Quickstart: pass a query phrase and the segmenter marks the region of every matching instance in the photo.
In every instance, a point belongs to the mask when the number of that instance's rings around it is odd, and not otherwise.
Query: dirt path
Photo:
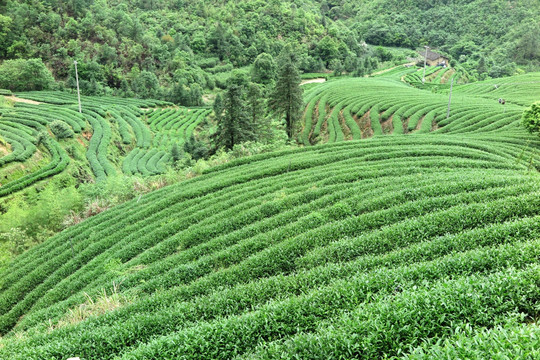
[[[301,81],[300,86],[307,84],[314,83],[322,83],[326,82],[326,79],[324,78],[315,78],[317,79],[313,79],[305,80]]]
[[[24,103],[28,104],[37,105],[41,104],[41,102],[39,102],[31,100],[26,99],[18,98],[14,96],[5,96],[5,100],[6,99],[16,102]]]

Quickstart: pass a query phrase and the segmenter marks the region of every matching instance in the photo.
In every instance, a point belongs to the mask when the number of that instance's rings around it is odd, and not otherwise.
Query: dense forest
[[[408,48],[413,52],[426,44],[443,52],[469,72],[473,80],[512,75],[517,72],[536,70],[540,64],[540,2],[536,0],[507,1],[503,0],[407,0],[325,0],[269,1],[137,0],[49,0],[43,1],[1,0],[0,9],[0,59],[41,59],[57,81],[54,86],[61,88],[74,88],[73,60],[78,60],[82,91],[88,95],[113,94],[146,98],[159,98],[185,105],[201,105],[203,94],[217,88],[224,88],[233,68],[249,73],[253,64],[269,69],[286,43],[293,43],[299,69],[304,72],[336,71],[352,73],[365,64],[361,59],[368,57],[383,61],[392,60],[392,52],[368,45]],[[9,74],[21,72],[25,64],[10,63],[0,70],[0,86],[19,90]],[[46,81],[34,89],[50,88],[51,82]],[[30,74],[41,71],[29,69]]]

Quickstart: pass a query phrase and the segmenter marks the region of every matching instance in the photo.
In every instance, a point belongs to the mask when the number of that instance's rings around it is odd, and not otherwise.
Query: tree
[[[540,102],[535,102],[537,103],[532,104],[529,108],[525,110],[522,116],[522,124],[528,131],[532,133],[536,133],[540,134]]]
[[[138,97],[146,99],[149,98],[159,98],[160,94],[160,87],[159,82],[155,74],[151,72],[146,71],[142,71],[139,75],[135,80],[133,85],[133,89]]]
[[[189,139],[184,143],[184,151],[192,156],[192,159],[196,161],[197,160],[205,158],[208,154],[208,149],[205,143],[196,140],[194,136],[195,135],[191,135]]]
[[[82,94],[92,96],[102,95],[104,91],[103,86],[105,77],[103,71],[103,67],[95,61],[91,61],[87,62],[83,61],[78,61],[78,74],[80,89]],[[67,86],[73,89],[76,87],[76,79],[75,68],[73,64],[71,66],[67,82]]]
[[[171,149],[171,157],[173,161],[174,165],[175,164],[180,160],[181,156],[181,154],[177,143],[175,141]]]
[[[266,108],[261,85],[254,83],[250,83],[247,87],[246,104],[247,104],[246,108],[250,121],[253,125],[256,140],[265,142],[270,140],[272,136],[272,132],[269,121],[266,117]]]
[[[338,45],[337,41],[332,38],[326,35],[317,45],[316,51],[316,55],[325,61],[327,66],[333,59],[338,58],[340,54]]]
[[[540,58],[540,27],[533,22],[525,24],[524,29],[525,31],[517,43],[515,47],[514,54],[514,58],[520,63],[526,63],[527,60],[534,60]]]
[[[245,107],[244,87],[232,82],[227,89],[224,100],[224,112],[219,121],[215,138],[215,142],[218,147],[224,147],[230,150],[237,144],[254,139],[255,135],[253,125],[250,120]]]
[[[299,72],[295,63],[294,55],[292,51],[292,47],[289,45],[285,47],[280,55],[280,68],[278,72],[277,82],[269,100],[269,106],[273,113],[280,117],[285,117],[288,139],[292,139],[297,121],[300,119],[303,105],[302,93],[303,91],[300,86],[301,80]]]
[[[252,70],[252,80],[257,83],[264,84],[268,84],[272,82],[275,78],[276,72],[276,65],[273,57],[269,54],[265,53],[261,53],[255,60]]]
[[[26,60],[19,59],[15,60],[7,60],[0,65],[0,88],[8,89],[14,91],[23,91],[46,90],[50,89],[54,83],[54,79],[51,73],[44,64],[41,59],[30,59]]]
[[[10,31],[10,28],[12,24],[12,18],[7,16],[1,15],[0,13],[0,56],[4,57],[7,51],[8,45],[8,35]]]
[[[221,93],[218,93],[214,101],[213,108],[216,120],[219,122],[222,116],[224,109],[224,101],[222,96]]]
[[[344,70],[343,64],[342,63],[339,59],[335,59],[333,60],[332,60],[330,65],[330,69],[334,71],[334,76],[341,76]]]

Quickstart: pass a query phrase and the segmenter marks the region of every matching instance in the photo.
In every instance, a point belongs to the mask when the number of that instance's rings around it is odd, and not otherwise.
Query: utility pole
[[[426,69],[427,57],[429,46],[425,46],[426,51],[425,52],[424,69],[423,71],[422,84],[426,83],[425,82],[425,75]]]
[[[81,101],[80,96],[79,82],[78,77],[77,62],[76,60],[74,61],[76,77],[76,82],[78,98],[79,113],[82,113]]]
[[[448,119],[450,115],[450,110],[452,94],[454,79],[455,78],[452,78],[450,91],[448,107],[446,119]]]

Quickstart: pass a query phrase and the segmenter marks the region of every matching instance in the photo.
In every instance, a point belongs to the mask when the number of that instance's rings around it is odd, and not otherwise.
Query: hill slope
[[[37,1],[5,0],[0,5],[0,58],[10,59],[40,57],[52,69],[56,79],[67,80],[67,87],[74,88],[73,59],[79,61],[82,90],[91,95],[98,95],[109,88],[128,96],[135,93],[144,98],[161,96],[189,105],[197,105],[174,94],[183,86],[197,84],[195,94],[203,88],[210,90],[222,82],[218,74],[252,64],[256,57],[264,52],[276,57],[285,42],[296,42],[301,67],[305,72],[320,71],[326,66],[333,71],[337,64],[353,64],[356,59],[365,55],[364,40],[371,44],[404,47],[414,49],[427,45],[444,50],[476,75],[496,77],[515,74],[516,64],[528,70],[538,69],[540,58],[538,47],[540,40],[540,4],[538,0],[507,0],[411,1],[382,0],[356,1],[347,0],[257,1],[166,1],[127,1],[108,2],[102,0],[55,2],[42,3]]]
[[[347,78],[333,80],[315,87],[305,92],[304,97],[306,105],[300,139],[305,145],[328,142],[367,138],[373,136],[427,133],[437,134],[485,133],[516,134],[523,133],[520,122],[523,111],[537,99],[537,93],[540,88],[540,73],[534,73],[466,84],[453,85],[450,113],[448,112],[450,84],[430,83],[423,85],[419,81],[410,79],[412,75],[422,78],[423,70],[399,66],[392,70],[375,77],[367,78]],[[434,76],[447,70],[439,67],[431,67],[425,72]],[[506,105],[501,105],[498,99],[505,99]]]
[[[172,163],[170,153],[174,143],[181,146],[207,118],[211,111],[205,108],[174,107],[163,101],[126,99],[109,97],[82,97],[82,113],[78,113],[77,97],[65,92],[38,92],[18,93],[14,107],[0,108],[0,136],[3,140],[0,155],[0,198],[30,187],[40,181],[66,172],[81,182],[94,179],[98,181],[121,173],[129,175],[137,174],[147,176],[165,173]],[[55,122],[61,122],[71,133],[71,137],[63,138],[52,131]],[[24,99],[31,99],[32,103],[27,103]]]
[[[432,349],[425,341],[460,341],[456,329],[470,328],[473,334],[501,325],[498,335],[514,332],[525,326],[528,333],[539,333],[532,320],[537,317],[540,297],[539,246],[540,177],[531,165],[538,166],[538,139],[521,135],[420,135],[413,136],[381,137],[254,156],[223,165],[198,178],[157,191],[110,210],[69,229],[19,257],[4,276],[0,288],[0,333],[6,335],[0,342],[0,359],[64,359],[72,355],[87,359],[146,359],[179,357],[188,359],[275,358],[331,358],[358,357],[373,359],[402,355],[414,349],[429,353]],[[99,308],[114,301],[116,310]],[[532,338],[519,338],[525,347]],[[480,333],[478,339],[490,340]]]

